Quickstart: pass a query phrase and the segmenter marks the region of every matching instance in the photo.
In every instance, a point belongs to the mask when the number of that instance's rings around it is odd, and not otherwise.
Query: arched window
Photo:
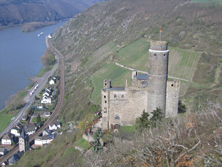
[[[117,115],[115,115],[115,120],[119,120],[121,118]]]

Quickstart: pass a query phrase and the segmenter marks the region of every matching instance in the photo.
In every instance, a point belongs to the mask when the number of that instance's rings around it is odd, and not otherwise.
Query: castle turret
[[[169,51],[167,48],[167,42],[163,41],[154,41],[156,42],[151,42],[151,45],[149,51],[148,80],[148,92],[147,107],[147,111],[150,113],[157,108],[160,108],[163,113],[165,114],[166,110],[166,89],[168,74],[168,61]]]
[[[106,89],[110,89],[111,87],[111,80],[105,79],[103,83],[103,88]]]

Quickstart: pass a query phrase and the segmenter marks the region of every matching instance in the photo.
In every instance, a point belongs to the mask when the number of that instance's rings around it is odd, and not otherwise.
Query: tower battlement
[[[168,44],[166,41],[151,41],[151,44],[150,49],[153,50],[162,51],[167,50]]]

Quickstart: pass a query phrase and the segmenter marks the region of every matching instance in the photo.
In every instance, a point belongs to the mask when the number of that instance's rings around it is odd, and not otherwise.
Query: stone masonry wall
[[[166,117],[173,117],[177,115],[178,111],[178,107],[179,95],[180,85],[180,81],[176,81],[177,80],[173,81],[168,81],[167,84],[167,90],[166,107]]]

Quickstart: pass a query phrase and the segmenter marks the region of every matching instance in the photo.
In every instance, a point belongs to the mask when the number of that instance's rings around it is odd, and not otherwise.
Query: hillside
[[[0,29],[6,27],[18,25],[31,22],[47,22],[58,21],[69,18],[73,17],[74,15],[83,11],[89,7],[90,6],[101,1],[102,0],[46,0],[0,0]]]
[[[120,67],[114,64],[117,62],[126,66],[146,71],[147,59],[147,54],[150,40],[159,40],[159,28],[162,27],[162,39],[169,42],[170,55],[169,68],[169,79],[180,78],[181,82],[181,88],[180,97],[187,106],[189,115],[185,114],[180,116],[181,119],[173,120],[167,120],[155,130],[159,130],[162,134],[156,133],[154,137],[150,131],[145,135],[146,139],[138,137],[137,142],[142,139],[144,146],[134,142],[133,147],[123,147],[114,149],[109,153],[98,156],[94,156],[87,160],[89,164],[84,166],[110,166],[121,166],[136,166],[145,165],[151,163],[147,151],[145,156],[142,151],[145,145],[148,152],[152,147],[155,151],[156,155],[163,155],[169,156],[176,161],[178,157],[188,150],[190,154],[188,157],[183,157],[186,162],[190,160],[204,164],[204,160],[199,160],[197,154],[202,153],[206,154],[211,153],[214,139],[219,143],[218,138],[214,138],[214,131],[219,131],[221,124],[220,114],[216,115],[212,114],[203,114],[197,115],[196,112],[200,110],[205,110],[209,103],[218,103],[217,108],[222,104],[222,86],[221,82],[222,72],[222,63],[221,59],[222,51],[222,23],[222,6],[218,3],[196,3],[192,1],[178,0],[157,0],[153,1],[141,0],[112,0],[97,4],[91,7],[84,12],[75,16],[66,23],[57,33],[53,35],[53,44],[64,54],[66,65],[66,91],[64,104],[60,115],[64,124],[73,120],[78,121],[83,120],[82,124],[84,125],[86,121],[86,116],[91,117],[90,113],[94,113],[100,110],[100,93],[103,79],[112,79],[114,86],[124,85],[127,78],[130,84],[131,71]],[[76,131],[71,134],[62,136],[56,140],[51,145],[25,156],[18,164],[28,166],[33,161],[33,166],[57,166],[61,165],[82,166],[86,159],[77,155],[81,154],[74,147],[79,136]],[[160,159],[163,167],[168,162],[161,156],[151,157],[153,161]],[[171,150],[165,148],[175,148],[176,144],[179,147],[175,154],[168,154]],[[161,145],[154,140],[158,140],[162,145],[158,149],[154,149],[152,144]],[[41,156],[46,149],[49,153],[44,158]],[[207,135],[207,139],[203,141],[203,145],[200,145],[200,136],[202,141]],[[172,145],[168,145],[171,141],[176,141]],[[59,141],[63,143],[61,147],[58,146]],[[79,128],[80,134],[84,129]],[[195,152],[195,148],[198,148],[198,152]],[[194,162],[190,166],[196,166]],[[175,140],[174,135],[179,137]],[[98,164],[97,161],[105,163]],[[208,120],[208,115],[212,116]],[[150,142],[146,140],[152,138]],[[142,165],[141,162],[147,162]],[[216,155],[219,159],[221,156]]]

